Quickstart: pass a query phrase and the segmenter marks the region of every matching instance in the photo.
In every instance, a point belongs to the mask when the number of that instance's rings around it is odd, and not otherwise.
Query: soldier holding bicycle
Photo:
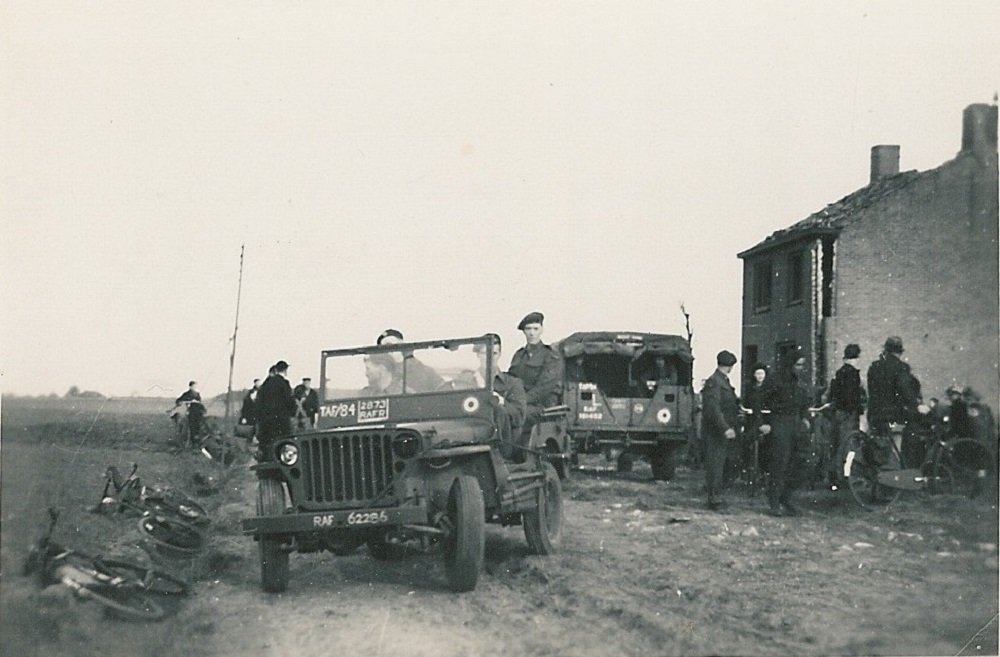
[[[878,435],[892,435],[897,448],[902,453],[902,431],[892,429],[911,423],[920,416],[928,414],[929,408],[921,403],[920,394],[920,382],[911,372],[909,365],[903,361],[900,356],[904,351],[903,342],[899,336],[891,336],[886,339],[883,350],[878,360],[873,362],[868,369],[867,378],[869,400],[868,411],[868,421],[873,432]]]

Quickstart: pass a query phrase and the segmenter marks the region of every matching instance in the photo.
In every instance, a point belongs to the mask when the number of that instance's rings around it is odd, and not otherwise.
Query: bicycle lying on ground
[[[189,591],[188,583],[167,573],[123,560],[95,557],[64,547],[51,539],[59,514],[58,510],[49,508],[49,528],[30,551],[23,568],[24,576],[36,573],[44,586],[56,584],[67,587],[75,596],[96,602],[122,617],[137,620],[160,620],[165,614],[164,610],[151,595],[183,595]]]
[[[843,472],[854,498],[863,508],[870,509],[884,507],[897,499],[904,490],[925,490],[933,494],[958,494],[973,498],[983,491],[993,472],[991,454],[983,444],[969,438],[948,438],[939,426],[921,427],[909,434],[910,449],[903,449],[904,429],[903,425],[891,425],[889,435],[868,434],[858,430],[849,437]]]
[[[94,513],[112,509],[120,513],[127,511],[173,516],[191,525],[204,525],[209,523],[210,519],[204,508],[183,492],[169,487],[142,485],[136,473],[139,464],[133,463],[131,471],[127,477],[123,477],[116,466],[112,465],[105,470],[105,485],[100,503],[91,509]]]

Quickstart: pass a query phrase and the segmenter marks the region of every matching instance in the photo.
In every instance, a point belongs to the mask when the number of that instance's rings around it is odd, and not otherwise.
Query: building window
[[[772,265],[770,260],[762,260],[755,264],[754,269],[754,294],[753,298],[755,311],[763,311],[770,309],[772,294],[771,295],[772,279]]]
[[[788,260],[787,293],[787,303],[790,305],[800,303],[803,301],[805,293],[805,251],[797,251],[790,254]]]

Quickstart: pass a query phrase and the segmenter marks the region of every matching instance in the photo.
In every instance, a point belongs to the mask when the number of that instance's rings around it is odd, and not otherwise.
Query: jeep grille
[[[326,435],[303,436],[299,437],[303,490],[306,504],[347,504],[352,505],[370,503],[385,505],[395,503],[393,484],[394,475],[392,445],[394,437],[404,432],[388,431],[358,431],[349,433]]]

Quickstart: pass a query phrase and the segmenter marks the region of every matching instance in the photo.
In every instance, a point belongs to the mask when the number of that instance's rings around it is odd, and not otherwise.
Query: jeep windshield
[[[391,345],[357,349],[324,352],[322,367],[323,374],[322,391],[324,401],[348,399],[418,395],[443,391],[472,391],[486,388],[486,378],[481,375],[486,366],[488,338]]]

